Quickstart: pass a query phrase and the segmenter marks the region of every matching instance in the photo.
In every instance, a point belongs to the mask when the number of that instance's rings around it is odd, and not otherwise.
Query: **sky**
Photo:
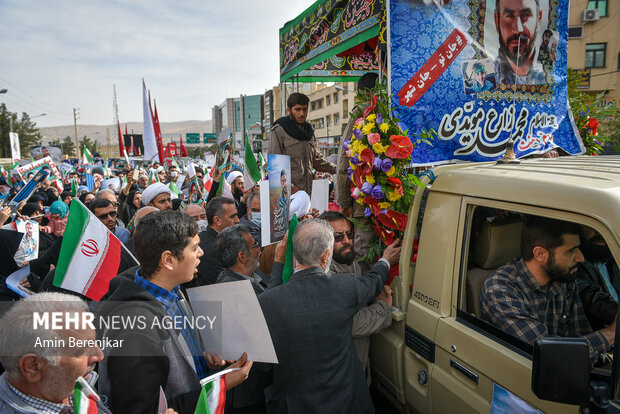
[[[142,121],[142,77],[156,101],[160,122],[211,119],[211,108],[229,97],[261,94],[279,83],[278,30],[312,4],[314,0],[182,0],[0,0],[0,89],[8,89],[0,98],[12,112],[27,112],[31,117],[46,113],[33,119],[39,127],[73,124],[73,108],[79,108],[78,124],[108,125],[114,122],[113,99],[113,84],[116,88],[119,118],[121,122]]]

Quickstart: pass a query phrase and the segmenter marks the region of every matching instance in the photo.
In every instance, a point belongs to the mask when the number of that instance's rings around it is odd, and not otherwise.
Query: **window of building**
[[[323,100],[322,98],[316,101],[317,103],[317,109],[322,109],[323,107]]]
[[[334,104],[337,104],[338,102],[338,94],[337,92],[333,94],[333,98]]]
[[[595,44],[587,44],[586,47],[585,68],[601,68],[605,67],[606,49],[606,43],[597,43]]]
[[[334,125],[339,125],[339,118],[340,118],[338,113],[334,113],[333,115]]]
[[[326,102],[326,106],[332,105],[331,104],[331,99],[330,95],[327,95],[325,98]]]
[[[588,3],[587,9],[591,10],[594,9],[598,9],[600,14],[600,17],[607,17],[607,10],[608,0],[589,0]]]
[[[343,102],[343,119],[348,119],[349,112],[348,105],[348,99],[344,99]]]
[[[329,115],[327,116],[326,117],[326,121],[327,127],[330,127],[331,125],[331,116]]]
[[[583,26],[573,26],[568,28],[568,38],[571,39],[582,38],[583,36]]]
[[[324,128],[324,118],[320,118],[317,120],[317,124],[319,130],[320,129]]]
[[[316,101],[312,102],[311,103],[311,109],[312,111],[316,110]]]

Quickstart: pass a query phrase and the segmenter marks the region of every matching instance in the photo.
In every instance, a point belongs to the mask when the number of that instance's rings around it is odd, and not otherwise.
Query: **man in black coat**
[[[223,283],[249,280],[257,296],[271,288],[282,284],[282,274],[286,253],[286,236],[278,243],[275,253],[275,260],[271,275],[265,275],[258,269],[260,253],[260,247],[250,233],[250,229],[243,225],[239,224],[222,230],[216,237],[216,253],[222,265],[226,267],[219,275],[216,283]],[[271,364],[261,363],[254,363],[247,380],[227,393],[226,402],[226,413],[231,414],[243,414],[264,413],[266,408],[264,393],[265,388],[271,383],[272,377]]]
[[[218,233],[227,228],[239,223],[236,206],[233,200],[225,197],[215,197],[206,205],[206,212],[208,225],[208,229],[199,233],[200,241],[200,247],[205,253],[198,267],[198,274],[197,278],[189,283],[184,284],[184,288],[214,284],[222,270],[225,268],[215,254],[215,240]]]
[[[397,263],[400,255],[398,240],[386,248],[383,256],[368,273],[359,278],[351,274],[328,274],[332,257],[334,240],[332,227],[324,220],[313,219],[300,222],[293,237],[294,255],[297,262],[296,270],[289,281],[258,296],[274,345],[279,363],[274,365],[273,384],[265,390],[268,413],[373,413],[374,408],[364,374],[353,344],[352,329],[354,314],[379,294],[388,278],[390,266]]]

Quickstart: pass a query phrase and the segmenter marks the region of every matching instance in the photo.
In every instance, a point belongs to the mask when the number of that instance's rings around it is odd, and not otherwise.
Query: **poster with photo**
[[[573,121],[567,97],[568,0],[390,0],[390,88],[393,115],[400,120],[401,129],[407,130],[415,143],[417,133],[433,129],[438,133],[430,143],[416,143],[412,156],[413,165],[428,165],[454,161],[488,161],[500,159],[510,144],[517,157],[541,154],[558,147],[570,154],[581,154],[585,149]]]
[[[233,163],[232,165],[233,142],[231,134],[230,129],[223,129],[219,135],[218,140],[218,145],[217,152],[215,158],[216,164],[215,164],[218,169],[223,172],[228,172],[232,170]]]
[[[286,155],[272,154],[268,154],[268,180],[261,182],[261,222],[263,223],[262,244],[264,246],[281,240],[288,229],[289,217],[289,210],[291,190],[291,183],[290,179],[291,175],[290,157]],[[265,230],[265,226],[268,222],[268,226]]]
[[[33,220],[20,220],[16,222],[16,227],[17,231],[24,234],[19,247],[14,257],[14,259],[18,266],[22,266],[25,263],[38,258],[39,244],[39,223]]]
[[[46,178],[51,181],[58,179],[61,179],[62,177],[51,157],[47,156],[31,163],[21,166],[17,167],[16,170],[20,176],[24,181],[28,181],[34,177],[39,170],[47,170],[49,174]]]

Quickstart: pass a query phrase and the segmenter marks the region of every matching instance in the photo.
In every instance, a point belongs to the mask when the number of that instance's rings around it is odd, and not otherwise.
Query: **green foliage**
[[[610,141],[612,145],[620,146],[619,127],[616,119],[617,108],[603,107],[602,100],[606,92],[595,95],[584,92],[577,88],[581,80],[577,72],[568,67],[568,74],[567,78],[569,103],[572,110],[576,125],[579,131],[586,150],[585,155],[596,155],[600,154],[606,141]],[[598,129],[593,127],[598,121]]]
[[[62,150],[63,154],[65,154],[71,156],[75,156],[75,147],[74,140],[75,139],[70,136],[66,136],[62,142],[61,145]]]
[[[80,147],[81,150],[85,145],[91,153],[93,155],[98,152],[98,143],[96,140],[92,140],[87,136],[86,135],[79,141]]]
[[[1,102],[0,107],[0,145],[1,157],[7,158],[11,158],[11,152],[9,134],[10,124],[12,120],[12,131],[17,133],[19,137],[20,147],[21,153],[23,158],[27,158],[30,151],[30,147],[34,145],[41,140],[41,136],[35,122],[32,121],[27,113],[23,112],[19,119],[18,114],[8,111],[5,104]]]

